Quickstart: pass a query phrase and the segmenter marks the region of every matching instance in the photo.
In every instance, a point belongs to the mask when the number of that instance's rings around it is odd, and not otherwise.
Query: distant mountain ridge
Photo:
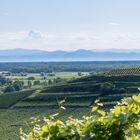
[[[24,62],[43,61],[104,61],[123,60],[140,60],[140,50],[134,50],[126,49],[128,50],[120,49],[115,49],[97,50],[87,50],[81,49],[74,51],[68,51],[58,50],[54,51],[36,50],[31,50],[18,48],[18,49],[0,50],[0,62]]]

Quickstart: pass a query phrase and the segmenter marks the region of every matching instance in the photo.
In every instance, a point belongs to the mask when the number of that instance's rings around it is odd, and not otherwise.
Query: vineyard
[[[139,116],[140,110],[140,93],[137,97],[136,95],[131,98],[126,98],[124,99],[116,105],[113,109],[108,112],[106,112],[100,109],[100,108],[103,104],[99,103],[97,99],[95,102],[95,106],[92,109],[92,115],[88,116],[84,116],[80,119],[70,117],[67,121],[62,121],[57,118],[56,120],[54,116],[50,117],[44,119],[44,124],[42,125],[38,125],[39,121],[36,119],[34,122],[35,124],[33,128],[28,134],[25,134],[22,130],[20,131],[21,137],[22,139],[31,140],[43,139],[54,140],[58,140],[60,139],[69,140],[73,139],[82,140],[82,139],[89,140],[139,140],[140,138],[139,132],[140,132]]]
[[[93,103],[98,97],[104,105],[104,108],[110,108],[114,105],[124,97],[129,97],[135,94],[139,94],[140,79],[140,75],[123,75],[109,76],[105,74],[95,74],[93,75],[85,76],[83,77],[68,81],[68,82],[57,84],[39,89],[27,90],[13,93],[1,94],[0,97],[0,108],[25,109],[38,109],[40,108],[45,109],[53,108],[58,109],[59,107],[59,101],[64,100],[65,100],[64,106],[67,108],[87,108],[91,107]],[[8,103],[7,101],[8,98]]]
[[[67,83],[62,83],[47,87],[41,88],[42,89],[27,90],[19,92],[4,94],[0,95],[0,108],[25,109],[54,109],[52,108],[58,109],[59,107],[59,101],[63,100],[65,101],[64,105],[67,109],[70,108],[90,108],[96,99],[100,99],[103,104],[105,109],[108,109],[112,107],[117,104],[117,102],[121,100],[124,97],[129,97],[135,94],[139,93],[140,80],[139,76],[135,75],[134,76],[130,75],[126,76],[127,75],[119,76],[108,76],[104,74],[100,74],[98,75],[92,75],[83,77],[68,81]],[[8,103],[7,101],[8,98]]]
[[[0,94],[0,118],[2,122],[0,122],[2,124],[0,127],[0,135],[3,135],[3,139],[8,139],[12,135],[14,140],[18,139],[19,135],[19,131],[18,131],[20,127],[25,128],[27,133],[32,127],[31,123],[29,118],[33,116],[37,117],[37,116],[41,117],[52,114],[59,113],[59,116],[56,117],[63,121],[67,119],[67,117],[71,116],[79,118],[84,115],[90,115],[91,113],[90,111],[96,100],[98,99],[105,105],[100,108],[107,111],[118,103],[121,99],[125,97],[130,97],[139,94],[140,80],[140,75],[135,74],[133,75],[130,74],[126,75],[110,75],[107,73],[101,73],[99,74],[92,74],[76,78],[77,79],[70,79],[67,81],[46,86],[42,87],[33,88],[33,89],[14,92],[4,94]],[[7,123],[3,129],[3,121]],[[5,135],[6,131],[10,131],[8,135]]]
[[[0,97],[0,109],[4,109],[5,108],[6,109],[12,107],[12,105],[16,104],[17,102],[32,94],[34,91],[32,90],[26,90],[28,91],[15,92],[15,93],[1,94]]]
[[[111,70],[109,73],[108,71],[108,75],[140,75],[140,67],[135,67],[137,68],[129,68],[117,69]]]

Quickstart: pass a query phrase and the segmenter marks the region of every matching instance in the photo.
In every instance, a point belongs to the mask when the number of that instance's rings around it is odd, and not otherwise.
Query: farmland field
[[[7,94],[1,93],[0,96],[0,132],[1,140],[18,140],[19,138],[19,130],[21,127],[30,130],[30,117],[34,117],[38,116],[42,117],[47,115],[48,113],[48,116],[57,112],[60,112],[59,118],[64,119],[71,115],[77,117],[89,112],[89,109],[85,109],[79,108],[78,109],[72,108],[67,108],[66,111],[60,110],[58,106],[57,101],[53,102],[44,102],[40,101],[30,102],[26,102],[26,100],[31,98],[35,98],[36,95],[39,87],[40,89],[43,85],[39,84],[41,85],[33,86],[32,85],[32,89],[27,89],[29,90],[24,89],[21,91],[6,93]],[[6,77],[10,79],[13,81],[17,80],[22,81],[24,81],[26,87],[28,80],[29,77],[35,77],[33,78],[35,79],[30,81],[33,82],[37,80],[41,82],[55,79],[60,77],[60,78],[68,80],[74,78],[79,77],[77,72],[53,72],[54,76],[49,76],[45,75],[46,79],[44,80],[40,74],[41,73],[28,73],[27,75],[23,76],[22,75],[18,73],[14,73],[11,75],[2,74]],[[87,72],[82,72],[82,76],[84,76],[88,74]],[[49,109],[51,105],[55,105],[55,108],[53,108]],[[76,114],[77,110],[79,110],[80,114]],[[86,106],[89,102],[87,103],[82,103],[82,105],[86,104]],[[59,94],[61,97],[65,94]],[[73,107],[74,106],[78,105],[73,103]],[[43,99],[45,96],[45,94],[43,94]],[[66,96],[70,96],[67,93]],[[72,104],[68,103],[66,103],[70,105]],[[24,101],[21,100],[25,99],[24,100]],[[36,107],[35,108],[35,109],[32,108]],[[73,96],[75,95],[74,93]],[[52,96],[54,95],[49,95]]]
[[[28,81],[28,80],[30,77],[34,77],[34,80],[32,80],[32,84],[34,81],[40,81],[40,83],[47,82],[49,81],[47,80],[53,80],[59,78],[63,79],[68,80],[72,78],[78,78],[79,76],[78,77],[78,72],[53,72],[54,75],[53,76],[49,76],[49,74],[46,74],[43,76],[42,77],[40,73],[27,73],[27,74],[23,76],[19,73],[15,73],[10,75],[6,75],[6,78],[8,78],[14,81],[18,79],[19,81],[23,81],[25,84],[26,86]],[[82,72],[82,76],[84,76],[88,75],[88,72]],[[37,86],[32,86],[35,87]]]
[[[140,0],[125,0],[127,1],[119,0],[114,1],[112,0],[57,0],[0,0],[0,140],[140,140],[140,20],[139,16],[140,10]]]
[[[54,76],[47,76],[46,74],[46,78],[51,79],[59,77],[63,78],[68,79],[75,77],[75,78],[78,77],[77,72],[54,72],[54,74],[53,72]],[[29,77],[33,77],[31,76],[35,77],[36,80],[42,80],[42,78],[40,74],[38,73],[29,73],[25,76],[21,76],[20,74],[16,74],[12,76],[6,76],[9,78],[16,79],[16,78],[20,80],[25,80]],[[85,75],[86,75],[89,73],[87,72],[81,72]]]
[[[96,73],[97,72],[85,71],[87,72],[75,71],[77,72],[69,71],[56,71],[49,73],[42,72],[36,73],[17,73],[13,72],[7,73],[6,72],[1,74],[2,75],[1,79],[7,80],[5,83],[0,85],[0,136],[1,136],[0,140],[19,140],[19,129],[22,128],[28,132],[31,128],[32,124],[30,118],[38,116],[42,118],[46,115],[49,116],[58,112],[59,112],[59,116],[55,117],[63,120],[67,119],[71,115],[79,118],[83,115],[89,114],[92,106],[93,106],[96,99],[100,99],[100,100],[104,105],[101,109],[108,110],[118,103],[123,97],[131,97],[131,96],[139,93],[140,85],[140,79],[139,68],[130,68],[130,73],[128,68],[118,69],[112,70],[111,66],[111,71],[105,72],[104,70]],[[10,91],[12,86],[18,87],[14,85],[15,80],[20,86],[19,80],[23,82],[21,89],[16,90],[9,92],[4,92],[7,86],[9,90],[9,84],[10,86]],[[67,108],[64,111],[62,107]],[[64,100],[63,104],[59,103]],[[110,61],[108,66],[110,68]],[[117,63],[117,67],[119,67]]]
[[[64,111],[62,110],[53,109],[49,110],[41,110],[37,109],[39,110],[0,110],[0,140],[19,140],[19,129],[21,128],[26,129],[27,132],[32,129],[31,125],[32,127],[31,121],[33,121],[29,118],[34,117],[38,117],[43,118],[45,116],[49,118],[49,116],[54,114],[58,112],[60,115],[56,117],[63,120],[68,118],[70,116],[74,116],[79,118],[83,115],[89,114],[89,109],[68,109]]]

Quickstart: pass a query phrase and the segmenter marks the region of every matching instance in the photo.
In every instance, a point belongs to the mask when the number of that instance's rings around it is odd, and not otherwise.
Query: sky
[[[112,48],[119,49],[140,49],[140,0],[0,0],[0,49],[13,49],[17,48],[46,50],[50,51],[57,50],[69,50],[86,49],[90,50],[99,49],[108,49]]]

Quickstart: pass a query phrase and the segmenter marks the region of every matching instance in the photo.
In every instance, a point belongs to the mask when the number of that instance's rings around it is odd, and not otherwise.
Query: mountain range
[[[66,51],[60,50],[54,51],[36,50],[32,50],[17,48],[18,49],[0,50],[0,62],[25,62],[46,61],[112,61],[117,60],[115,61],[122,60],[140,60],[140,50],[133,50],[127,49],[129,50],[114,49],[96,50],[86,50],[82,49],[74,51]]]

